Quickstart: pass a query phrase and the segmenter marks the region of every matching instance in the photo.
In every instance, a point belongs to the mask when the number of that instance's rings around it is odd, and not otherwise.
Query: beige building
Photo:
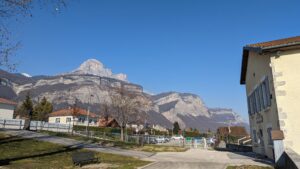
[[[267,156],[270,158],[274,159],[274,149],[272,137],[271,135],[272,131],[282,131],[284,135],[284,147],[289,148],[300,154],[300,125],[299,121],[300,117],[300,90],[300,36],[290,38],[248,45],[243,48],[243,57],[240,83],[246,87],[246,92],[248,100],[248,105],[253,151]]]
[[[3,98],[0,98],[0,119],[13,119],[14,111],[17,105],[18,104],[14,102]]]
[[[69,124],[76,125],[80,125],[84,126],[88,124],[87,123],[89,120],[89,126],[98,126],[98,119],[95,113],[89,112],[89,114],[86,110],[79,108],[74,109],[72,108],[66,108],[68,109],[63,109],[53,112],[49,115],[48,122],[51,123]],[[87,119],[87,114],[88,115],[88,121]]]

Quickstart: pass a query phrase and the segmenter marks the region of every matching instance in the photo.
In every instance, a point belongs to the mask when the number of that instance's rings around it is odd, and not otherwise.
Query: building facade
[[[55,123],[66,124],[84,126],[88,124],[89,122],[89,126],[98,126],[98,119],[95,113],[89,112],[89,114],[86,110],[79,108],[74,109],[72,108],[66,108],[68,109],[63,109],[53,112],[49,115],[48,122],[51,123]]]
[[[240,83],[246,87],[246,92],[248,103],[248,109],[253,149],[254,152],[267,156],[272,159],[274,159],[274,147],[272,137],[272,131],[282,131],[284,136],[283,142],[284,146],[292,149],[300,155],[300,125],[298,121],[300,117],[300,106],[297,105],[300,103],[300,36],[272,41],[248,45],[243,48],[243,58]]]
[[[0,98],[0,119],[13,119],[14,111],[17,105],[17,103],[13,102],[13,101],[2,98]]]

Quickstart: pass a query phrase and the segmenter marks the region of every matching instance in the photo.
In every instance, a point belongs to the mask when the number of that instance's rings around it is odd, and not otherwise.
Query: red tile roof
[[[243,54],[241,71],[240,84],[245,84],[246,82],[246,76],[248,63],[249,51],[263,52],[267,51],[278,50],[286,50],[294,48],[297,48],[297,50],[300,46],[300,36],[295,36],[297,37],[293,37],[276,40],[265,42],[253,44],[251,44],[244,46],[243,50]]]
[[[74,113],[74,109],[73,108],[70,108],[66,109],[62,109],[51,113],[50,116],[50,117],[59,116],[77,116],[81,115],[85,116],[89,113],[84,109],[78,108],[76,108],[75,112],[77,113]],[[96,118],[98,116],[94,113],[90,112],[89,114],[89,118],[90,117]]]
[[[286,38],[282,39],[276,40],[265,42],[253,44],[246,45],[246,47],[253,47],[262,48],[275,47],[279,47],[283,45],[292,45],[299,44],[300,42],[300,36],[297,36],[295,37]]]
[[[103,117],[99,119],[99,127],[109,127],[118,128],[120,127],[116,119],[115,119],[111,117]]]
[[[0,98],[0,103],[5,104],[12,105],[16,106],[18,104],[16,102],[2,98]]]

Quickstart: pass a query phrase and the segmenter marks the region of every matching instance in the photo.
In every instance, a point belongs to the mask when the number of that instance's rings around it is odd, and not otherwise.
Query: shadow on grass
[[[0,166],[9,165],[10,163],[11,162],[21,160],[33,158],[49,156],[58,154],[63,153],[71,152],[81,149],[83,149],[81,148],[85,146],[82,144],[78,144],[76,145],[66,146],[61,148],[61,150],[52,151],[48,152],[42,153],[26,156],[15,157],[13,158],[0,159]]]
[[[15,142],[20,142],[26,140],[27,140],[29,139],[21,138],[20,138],[16,136],[9,136],[11,137],[0,138],[0,145],[3,144]]]

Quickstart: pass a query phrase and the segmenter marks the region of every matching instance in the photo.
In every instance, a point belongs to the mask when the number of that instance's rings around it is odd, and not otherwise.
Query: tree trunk
[[[121,141],[124,141],[124,127],[122,125],[121,130]]]
[[[30,130],[30,119],[25,119],[25,121],[23,129],[26,130]]]

